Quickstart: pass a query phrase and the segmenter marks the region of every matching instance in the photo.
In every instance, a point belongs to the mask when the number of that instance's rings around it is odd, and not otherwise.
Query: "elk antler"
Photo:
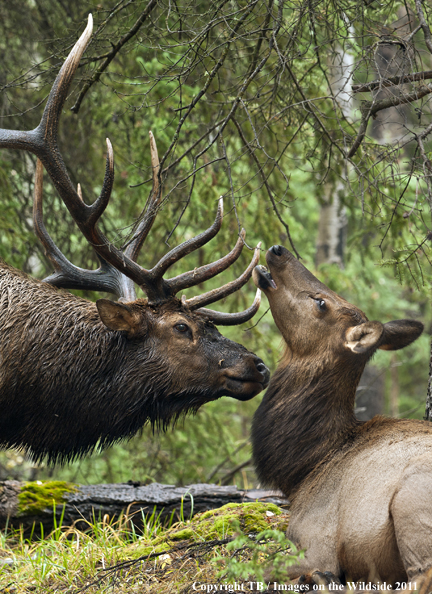
[[[0,129],[0,147],[26,150],[34,153],[38,158],[36,173],[34,215],[35,229],[55,270],[54,274],[44,280],[59,287],[109,291],[126,300],[136,299],[133,283],[138,284],[147,295],[149,303],[159,303],[172,298],[182,289],[196,285],[215,276],[230,266],[240,255],[244,244],[245,230],[240,232],[238,241],[231,252],[217,261],[170,279],[164,279],[163,275],[170,266],[191,252],[202,246],[215,236],[221,227],[223,212],[222,200],[219,201],[216,218],[213,224],[204,232],[169,251],[152,269],[148,270],[137,264],[136,259],[156,217],[162,196],[158,155],[155,140],[150,131],[150,146],[153,175],[153,185],[144,216],[136,228],[132,239],[122,251],[110,242],[98,228],[97,223],[107,206],[112,191],[114,179],[114,158],[111,142],[107,139],[107,160],[103,186],[99,196],[92,205],[84,204],[80,191],[75,190],[58,147],[57,134],[60,117],[72,80],[92,33],[92,16],[89,15],[87,27],[69,54],[53,84],[39,125],[33,131],[13,131]],[[56,189],[83,235],[93,247],[101,263],[100,268],[94,271],[78,268],[69,262],[54,243],[44,227],[42,216],[42,164],[46,169]],[[206,294],[184,301],[191,310],[200,308],[200,312],[220,324],[241,323],[233,321],[239,319],[246,321],[257,311],[259,304],[259,295],[250,308],[241,314],[223,314],[202,309],[202,306],[216,301],[240,288],[249,278],[259,258],[259,245],[255,250],[251,264],[238,279]]]
[[[105,291],[123,297],[127,294],[129,279],[98,255],[101,265],[98,270],[86,270],[75,266],[63,255],[47,232],[43,220],[43,205],[42,201],[43,191],[43,166],[41,161],[37,158],[35,178],[35,192],[33,212],[33,219],[35,232],[44,247],[45,253],[53,265],[55,273],[43,280],[59,288]]]

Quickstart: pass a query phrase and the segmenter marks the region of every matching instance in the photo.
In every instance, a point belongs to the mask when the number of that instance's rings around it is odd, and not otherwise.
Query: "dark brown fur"
[[[287,536],[307,552],[301,564],[288,568],[288,574],[292,579],[318,570],[329,571],[341,579],[386,582],[394,587],[397,582],[421,583],[422,576],[432,565],[432,424],[420,421],[392,419],[378,416],[367,422],[359,422],[353,413],[356,389],[366,362],[377,349],[400,349],[420,336],[422,323],[411,320],[399,320],[387,323],[369,322],[362,311],[348,303],[321,283],[283,247],[274,245],[266,255],[270,273],[259,266],[254,273],[255,282],[267,293],[274,319],[284,338],[286,351],[254,418],[252,434],[254,459],[259,477],[263,483],[282,490],[291,500],[291,517]]]
[[[144,299],[126,305],[134,324],[131,332],[110,330],[102,322],[95,304],[52,287],[0,263],[0,409],[0,442],[2,446],[24,448],[35,460],[47,457],[50,462],[64,462],[93,451],[96,446],[104,448],[120,439],[132,436],[146,423],[165,428],[187,412],[195,412],[203,403],[226,395],[245,400],[257,394],[268,381],[268,371],[260,360],[242,346],[223,337],[212,324],[199,315],[184,308],[177,299],[157,307],[149,307]],[[177,332],[178,323],[187,324],[188,332]]]

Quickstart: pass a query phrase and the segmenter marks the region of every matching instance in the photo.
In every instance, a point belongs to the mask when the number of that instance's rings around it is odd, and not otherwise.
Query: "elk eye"
[[[175,329],[179,332],[184,333],[188,331],[189,330],[189,326],[183,323],[180,323],[175,325]]]
[[[324,312],[326,309],[326,303],[323,299],[319,298],[316,298],[315,301],[317,305],[319,310],[322,312]]]

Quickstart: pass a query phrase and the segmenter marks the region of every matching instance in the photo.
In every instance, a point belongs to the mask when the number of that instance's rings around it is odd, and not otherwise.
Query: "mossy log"
[[[122,515],[138,529],[143,522],[143,518],[151,516],[153,512],[163,520],[173,517],[176,521],[182,514],[185,519],[197,513],[218,508],[228,503],[248,502],[257,500],[282,505],[287,503],[283,496],[274,492],[261,490],[242,491],[233,486],[221,486],[210,484],[198,484],[181,487],[156,483],[144,486],[138,483],[116,484],[78,485],[61,481],[31,482],[5,481],[0,483],[0,528],[21,526],[27,529],[46,532],[59,525],[74,525],[82,529],[96,520],[114,521]]]

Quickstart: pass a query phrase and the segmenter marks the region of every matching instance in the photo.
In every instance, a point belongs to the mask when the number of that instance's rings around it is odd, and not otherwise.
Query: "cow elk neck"
[[[90,14],[86,29],[71,51],[53,84],[40,124],[33,131],[15,131],[0,129],[0,147],[28,151],[37,155],[34,209],[34,228],[55,271],[40,283],[2,263],[0,267],[0,353],[2,360],[0,375],[0,445],[28,450],[33,458],[64,462],[133,435],[147,422],[163,428],[188,411],[194,412],[204,403],[225,395],[241,400],[252,398],[268,384],[269,371],[261,360],[242,346],[223,337],[214,325],[238,325],[250,319],[261,304],[259,289],[252,305],[243,312],[227,314],[205,307],[240,289],[249,279],[259,259],[260,245],[255,249],[251,262],[240,277],[220,287],[188,299],[175,297],[180,291],[203,283],[230,267],[239,257],[245,244],[245,231],[241,230],[232,251],[214,262],[168,279],[164,275],[172,265],[209,242],[221,229],[224,205],[219,201],[215,221],[208,229],[171,250],[150,270],[137,264],[137,258],[154,222],[162,201],[162,179],[155,139],[150,131],[150,147],[153,183],[144,214],[135,227],[131,239],[122,250],[108,241],[97,224],[108,204],[114,183],[114,161],[112,145],[108,139],[105,177],[100,195],[90,205],[85,203],[81,189],[73,187],[57,143],[59,121],[71,83],[92,33],[92,18]],[[46,230],[43,220],[43,167],[47,170],[53,184],[81,232],[94,249],[100,262],[98,270],[84,270],[73,265],[60,251]],[[119,298],[118,302],[102,299],[95,304],[53,288],[107,291]],[[136,299],[135,283],[146,293],[148,299]]]

